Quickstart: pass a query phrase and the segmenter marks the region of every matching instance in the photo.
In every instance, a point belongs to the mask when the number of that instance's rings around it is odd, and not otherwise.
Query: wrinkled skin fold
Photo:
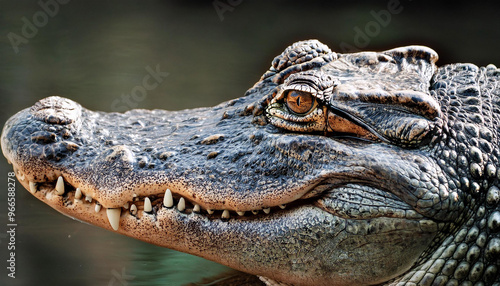
[[[3,154],[12,165],[21,184],[39,199],[65,215],[151,243],[200,256],[261,277],[267,284],[307,285],[492,285],[499,282],[500,231],[498,154],[499,70],[493,64],[482,69],[470,64],[455,64],[437,68],[437,53],[424,46],[408,46],[381,52],[338,54],[316,40],[295,43],[274,59],[271,67],[244,96],[213,107],[179,111],[133,110],[123,113],[91,112],[72,100],[59,97],[46,98],[11,117],[5,124],[1,139]]]

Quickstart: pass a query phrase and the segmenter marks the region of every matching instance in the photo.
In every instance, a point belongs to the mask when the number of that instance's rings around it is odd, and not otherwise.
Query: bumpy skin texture
[[[38,198],[66,215],[152,243],[201,256],[249,273],[259,275],[267,284],[288,285],[494,285],[500,284],[500,233],[498,144],[500,72],[494,65],[479,68],[471,64],[454,64],[436,68],[437,54],[429,48],[417,46],[404,47],[377,53],[336,54],[317,40],[294,43],[274,60],[271,67],[245,96],[214,107],[180,111],[134,110],[122,114],[89,111],[73,101],[58,97],[47,98],[13,116],[5,125],[1,139],[3,153],[12,164],[20,182]],[[173,202],[166,200],[172,192]]]

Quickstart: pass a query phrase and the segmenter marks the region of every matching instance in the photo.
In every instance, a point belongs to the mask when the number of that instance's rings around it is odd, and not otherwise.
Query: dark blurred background
[[[79,1],[73,0],[9,1],[1,0],[0,5],[0,121],[1,125],[14,113],[33,104],[39,99],[52,95],[60,95],[75,100],[87,108],[108,111],[120,111],[133,108],[157,108],[173,110],[213,105],[240,96],[257,81],[270,65],[272,59],[291,43],[300,40],[315,38],[330,46],[333,51],[382,50],[410,44],[428,45],[440,54],[439,65],[456,62],[471,62],[482,66],[492,63],[500,66],[500,2],[414,1],[259,1],[237,0],[195,1]],[[2,158],[0,167],[0,285],[183,285],[226,273],[230,269],[203,259],[153,246],[66,218],[38,201],[17,183],[16,279],[7,278],[7,176],[11,168]],[[164,73],[155,86],[138,100],[125,101],[122,96],[131,94],[151,69]]]

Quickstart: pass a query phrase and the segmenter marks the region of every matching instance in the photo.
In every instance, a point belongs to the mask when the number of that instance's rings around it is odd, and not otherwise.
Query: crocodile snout
[[[82,110],[81,105],[69,99],[63,98],[56,96],[45,98],[40,100],[34,105],[30,108],[30,112],[34,117],[36,119],[50,124],[65,125],[73,123],[80,119]]]
[[[79,143],[74,141],[73,135],[81,129],[82,121],[82,107],[77,103],[68,99],[56,96],[40,99],[36,104],[29,108],[22,110],[8,120],[5,125],[3,130],[1,140],[3,153],[14,165],[15,169],[19,170],[23,169],[25,174],[29,180],[36,182],[45,180],[48,178],[57,178],[56,163],[79,149]]]

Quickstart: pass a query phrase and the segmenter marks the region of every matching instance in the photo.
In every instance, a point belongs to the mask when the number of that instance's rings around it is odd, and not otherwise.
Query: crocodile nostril
[[[35,143],[39,143],[46,144],[55,142],[57,138],[56,134],[54,133],[42,131],[40,131],[32,134],[31,135],[31,141]]]
[[[75,102],[68,99],[55,96],[42,99],[32,106],[30,110],[35,119],[51,124],[64,125],[70,124],[78,120],[81,115],[81,106]]]

